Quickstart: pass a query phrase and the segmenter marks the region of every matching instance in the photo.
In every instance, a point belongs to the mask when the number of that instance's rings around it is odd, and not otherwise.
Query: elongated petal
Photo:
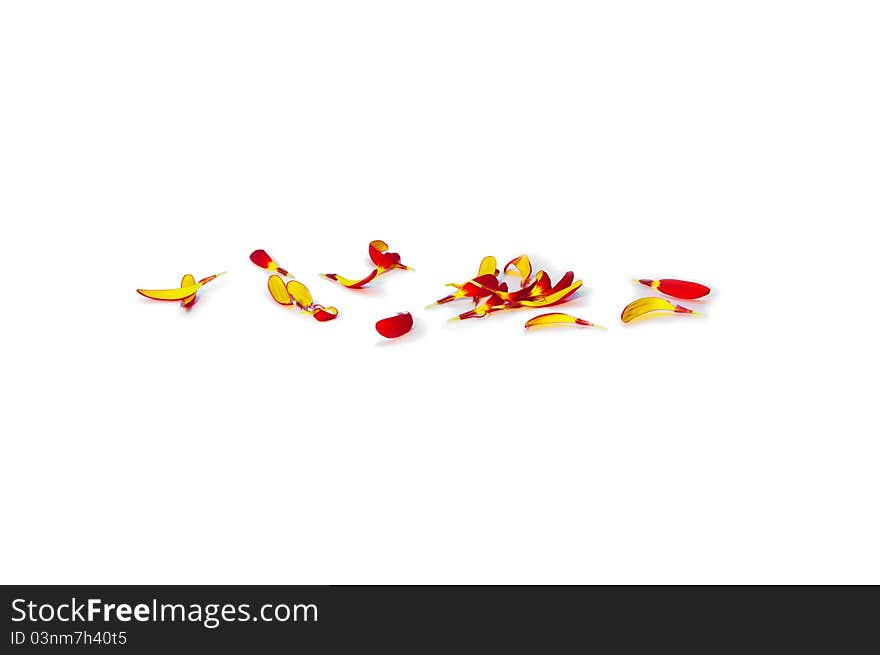
[[[643,285],[653,288],[665,295],[680,299],[691,300],[701,298],[709,294],[712,290],[707,286],[696,282],[666,278],[657,280],[645,279],[639,279],[638,282]]]
[[[295,280],[289,280],[286,285],[287,292],[301,308],[310,308],[313,303],[312,295],[306,286],[300,282]]]
[[[293,301],[283,279],[278,275],[273,274],[268,279],[267,285],[271,296],[278,303],[282,305],[292,305]]]
[[[197,284],[200,287],[205,285],[212,281],[218,277],[225,275],[225,272],[212,275],[208,276],[199,280]]]
[[[577,325],[591,327],[600,327],[588,321],[563,313],[547,313],[535,317],[527,321],[524,327],[529,328],[544,326]]]
[[[489,295],[483,302],[472,309],[461,314],[450,320],[465,320],[475,318],[483,318],[492,313],[515,307],[505,304],[505,301],[497,295]],[[506,290],[506,283],[499,286]]]
[[[375,325],[376,330],[384,337],[389,339],[399,337],[409,332],[412,328],[413,324],[413,320],[412,315],[408,312],[400,313],[394,316],[379,320]]]
[[[356,289],[362,288],[379,275],[379,269],[374,269],[370,274],[360,280],[353,280],[334,273],[328,274],[321,274],[322,277],[337,283],[347,288]]]
[[[224,274],[225,273],[218,273],[191,284],[181,285],[181,287],[172,289],[137,289],[138,293],[146,297],[157,300],[168,301],[184,301],[194,294],[203,286],[212,280]],[[189,282],[195,279],[190,275],[185,275],[182,280]]]
[[[284,276],[289,276],[288,271],[280,267],[265,250],[260,249],[252,252],[250,258],[253,263],[260,267],[270,271],[276,271]]]
[[[643,316],[652,312],[662,311],[666,311],[685,314],[696,314],[693,310],[673,303],[668,300],[657,297],[648,297],[635,300],[625,307],[621,315],[621,319],[624,323],[628,323]]]
[[[200,287],[200,283],[197,283],[173,289],[137,289],[138,293],[146,297],[157,300],[166,301],[180,301],[194,294]]]

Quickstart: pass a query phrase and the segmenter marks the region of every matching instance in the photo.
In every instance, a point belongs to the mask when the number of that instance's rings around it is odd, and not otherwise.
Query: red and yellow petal
[[[530,328],[548,326],[573,325],[577,325],[589,327],[603,327],[565,313],[554,312],[540,315],[528,320],[523,327]]]
[[[657,297],[648,297],[638,299],[628,304],[624,309],[621,315],[621,320],[625,323],[629,323],[644,316],[653,312],[665,311],[683,314],[697,314],[693,310],[673,303],[668,300]]]
[[[262,268],[271,271],[276,271],[284,276],[289,276],[288,271],[280,267],[265,250],[259,249],[252,252],[250,256],[250,259],[253,263]]]

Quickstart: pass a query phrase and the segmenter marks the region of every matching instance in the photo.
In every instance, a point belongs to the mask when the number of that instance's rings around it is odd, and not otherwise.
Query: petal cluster
[[[321,323],[335,319],[338,315],[338,310],[334,307],[328,307],[315,303],[310,291],[302,282],[292,279],[285,282],[281,275],[289,277],[289,273],[278,265],[264,250],[255,250],[250,257],[252,262],[264,269],[279,272],[271,274],[267,281],[267,287],[272,298],[280,305],[297,307],[304,313],[308,313]]]

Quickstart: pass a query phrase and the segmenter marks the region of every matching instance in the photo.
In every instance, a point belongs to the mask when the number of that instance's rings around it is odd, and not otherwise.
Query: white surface
[[[538,583],[879,583],[876,265],[880,136],[878,6],[871,2],[609,3],[235,3],[4,2],[0,11],[0,203],[4,300],[0,579],[8,583]],[[586,293],[563,309],[612,329],[522,332],[528,312],[450,325],[453,308],[421,309],[445,293],[443,283],[468,278],[486,253],[505,260],[525,251],[556,277],[570,268],[585,280]],[[674,317],[623,328],[618,313],[636,294],[633,276],[696,278],[718,288],[705,319]],[[246,259],[254,248],[265,248],[312,289],[317,301],[340,307],[340,320],[325,325],[283,310],[267,298],[264,273]],[[318,272],[366,273],[366,244],[384,238],[417,272],[390,274],[360,296],[318,278]],[[193,313],[139,298],[135,287],[173,286],[186,271],[200,277],[223,270],[230,274],[205,288]],[[409,308],[417,330],[401,342],[385,342],[372,330],[375,320]]]

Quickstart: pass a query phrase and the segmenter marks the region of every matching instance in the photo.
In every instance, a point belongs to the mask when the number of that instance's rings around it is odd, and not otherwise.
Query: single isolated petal
[[[701,298],[709,294],[711,290],[708,286],[695,282],[669,278],[656,280],[646,279],[639,279],[635,281],[642,285],[655,289],[661,293],[668,296],[680,299],[691,300]]]
[[[375,325],[376,330],[384,337],[390,339],[399,337],[409,332],[413,326],[413,320],[412,316],[409,312],[397,313],[397,315],[379,320]]]
[[[220,273],[208,277],[195,283],[172,289],[137,289],[138,293],[146,297],[157,300],[168,301],[182,301],[188,298],[194,294],[203,286],[224,273]]]
[[[265,250],[260,249],[252,252],[250,258],[253,263],[262,268],[271,271],[275,271],[284,276],[289,276],[288,271],[278,265]]]
[[[583,319],[577,318],[568,314],[562,313],[547,313],[535,317],[527,321],[524,327],[529,328],[545,326],[576,325],[606,329],[601,326],[592,323]]]
[[[629,323],[632,321],[652,312],[663,311],[667,311],[676,313],[698,315],[697,313],[690,309],[673,303],[668,300],[657,297],[647,297],[635,300],[625,307],[621,315],[621,320],[625,323]]]

